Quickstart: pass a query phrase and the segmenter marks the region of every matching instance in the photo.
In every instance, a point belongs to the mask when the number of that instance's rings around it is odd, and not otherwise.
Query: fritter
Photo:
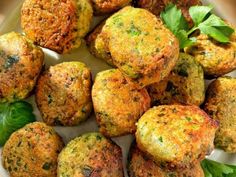
[[[69,142],[67,146],[63,149],[59,156],[58,161],[58,177],[90,177],[88,176],[95,177],[123,177],[122,156],[121,148],[112,141],[107,139],[99,133],[87,133],[80,136]]]
[[[170,168],[186,168],[196,160],[200,161],[205,158],[205,155],[209,154],[213,150],[214,146],[213,144],[216,130],[218,127],[218,123],[214,120],[209,117],[206,113],[196,106],[168,105],[164,105],[162,106],[154,107],[148,110],[139,120],[137,124],[136,140],[138,146],[142,151],[147,153],[151,157],[158,163],[159,162],[163,165]]]
[[[199,106],[204,101],[205,95],[205,91],[204,74],[203,70],[201,66],[194,58],[187,54],[181,53],[178,61],[176,65],[169,75],[163,80],[158,83],[153,84],[148,87],[148,91],[152,101],[152,105],[169,104],[180,103],[182,104],[195,105]]]
[[[112,61],[112,57],[111,57],[110,53],[107,53],[106,50],[102,49],[97,50],[95,47],[96,39],[97,41],[97,36],[100,34],[105,23],[105,21],[102,22],[95,27],[93,31],[90,31],[92,32],[88,34],[85,40],[86,40],[86,43],[91,54],[95,56],[97,58],[102,59],[108,63],[109,65],[114,66]]]
[[[84,63],[78,62],[64,62],[51,67],[41,75],[38,81],[36,91],[36,102],[39,109],[41,113],[43,120],[49,125],[57,125],[72,126],[77,125],[81,122],[85,120],[90,114],[92,109],[91,88],[91,75],[90,71]]]
[[[11,32],[0,36],[0,97],[0,102],[6,102],[6,101],[10,102],[23,99],[27,97],[33,89],[36,83],[37,78],[41,71],[44,61],[44,55],[41,49],[32,44],[33,43],[22,35],[14,32]]]
[[[200,162],[196,162],[193,164],[191,164],[189,168],[173,170],[171,170],[162,166],[162,165],[155,162],[139,149],[135,143],[131,147],[129,154],[128,164],[127,168],[128,170],[129,177],[204,177],[204,173],[201,167]]]
[[[94,85],[93,84],[92,95],[93,103],[97,121],[99,125],[101,133],[109,137],[118,136],[130,133],[134,133],[136,130],[136,123],[145,111],[150,108],[150,98],[145,88],[139,90],[133,85],[126,81],[126,80],[122,74],[118,69],[110,69],[112,70],[103,71],[97,74]]]
[[[2,154],[3,165],[5,169],[9,172],[11,177],[57,177],[57,161],[58,155],[63,148],[64,144],[60,136],[55,132],[53,128],[50,127],[43,123],[35,122],[36,123],[31,123],[13,133],[8,140],[5,145],[3,149]]]
[[[111,13],[118,10],[127,5],[131,4],[131,1],[133,0],[92,0],[92,3],[94,10],[95,15],[102,15],[106,14]]]
[[[85,36],[89,29],[92,18],[93,11],[92,6],[89,0],[49,0],[25,0],[22,7],[21,14],[21,25],[23,29],[27,36],[37,44],[43,47],[48,48],[55,51],[59,53],[66,53],[75,48],[79,47],[81,43],[81,39]]]
[[[196,44],[192,46],[185,49],[187,53],[195,57],[195,58],[202,66],[204,70],[205,75],[209,78],[221,76],[230,72],[236,69],[236,33],[233,33],[230,39],[230,42],[226,44],[220,43],[211,38],[204,34],[200,34],[200,35],[196,37]]]
[[[179,57],[179,45],[178,41],[172,33],[166,28],[165,28],[160,19],[159,19],[148,11],[144,9],[135,8],[128,6],[119,11],[107,19],[105,24],[97,38],[95,44],[95,50],[110,53],[112,58],[113,63],[125,76],[128,81],[135,83],[138,88],[141,88],[161,80],[168,75],[173,68]]]
[[[236,80],[235,78],[227,77],[221,77],[211,83],[207,91],[207,96],[206,101],[204,106],[204,110],[214,119],[218,120],[220,124],[219,128],[216,133],[215,143],[216,147],[218,147],[230,153],[236,153],[236,98]]]
[[[160,15],[160,14],[165,8],[168,4],[173,3],[171,4],[176,4],[178,8],[180,8],[184,16],[189,23],[193,23],[192,22],[191,18],[189,14],[189,9],[191,6],[200,5],[201,5],[201,1],[199,0],[137,0],[137,6],[148,10],[154,14],[158,16]]]

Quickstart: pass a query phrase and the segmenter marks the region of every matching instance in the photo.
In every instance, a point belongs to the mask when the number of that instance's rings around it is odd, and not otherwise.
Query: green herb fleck
[[[19,60],[19,56],[15,55],[10,55],[12,56],[7,56],[7,59],[4,66],[6,69],[10,68],[13,64],[18,62]]]
[[[158,140],[161,142],[163,142],[163,139],[161,135]]]
[[[52,96],[50,95],[48,95],[48,104],[51,104],[53,100],[52,101]]]
[[[82,109],[82,113],[86,114],[87,112],[87,111],[86,107],[83,107]]]
[[[171,93],[172,96],[178,95],[179,94],[176,86],[170,81],[168,81],[166,89],[166,91]]]
[[[86,165],[82,167],[82,173],[84,176],[85,177],[90,177],[93,171],[93,168],[89,166]]]
[[[96,135],[96,140],[101,140],[102,138],[102,136],[100,135]]]
[[[179,65],[174,69],[174,72],[178,74],[180,76],[184,77],[188,77],[189,76],[188,72],[188,68],[189,66],[185,63],[183,63]]]
[[[52,164],[52,163],[47,162],[45,163],[44,164],[42,168],[45,170],[49,170],[51,168]]]
[[[134,25],[134,23],[131,23],[130,29],[126,30],[128,31],[126,32],[132,36],[139,36],[141,34],[141,30]]]
[[[185,117],[186,120],[190,122],[192,120],[191,117]]]

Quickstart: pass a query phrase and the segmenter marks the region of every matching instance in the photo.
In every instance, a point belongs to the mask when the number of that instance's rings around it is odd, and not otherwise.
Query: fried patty
[[[150,98],[145,88],[139,90],[133,85],[126,81],[126,80],[122,74],[118,69],[110,69],[112,70],[103,71],[97,74],[93,87],[92,92],[92,96],[94,108],[96,116],[97,122],[100,128],[100,132],[108,137],[119,136],[130,133],[134,133],[136,130],[136,123],[142,115],[150,106]]]
[[[59,152],[63,149],[64,144],[60,136],[55,132],[53,128],[50,127],[43,123],[35,122],[36,123],[31,123],[13,133],[8,140],[3,148],[2,155],[2,160],[4,168],[8,171],[11,177],[57,177],[57,160]]]
[[[171,170],[162,166],[162,165],[155,162],[139,149],[135,143],[131,146],[131,148],[129,153],[128,166],[127,166],[129,177],[204,177],[204,173],[199,162],[198,161],[193,164],[191,164],[189,168],[181,169]]]
[[[209,117],[205,112],[201,110],[196,106],[167,105],[162,106],[154,107],[148,110],[139,120],[137,124],[136,139],[138,147],[144,152],[145,152],[157,162],[165,166],[172,168],[186,168],[196,160],[201,160],[205,158],[205,155],[209,154],[214,148],[213,144],[216,130],[218,126],[217,122]]]
[[[137,0],[137,6],[148,10],[154,14],[158,16],[160,15],[160,14],[165,8],[168,4],[173,3],[171,4],[176,4],[178,8],[180,8],[184,16],[188,22],[192,24],[192,22],[191,18],[189,14],[189,9],[191,6],[200,5],[201,5],[201,1],[199,0]]]
[[[96,41],[99,34],[100,34],[105,23],[105,21],[103,21],[97,25],[86,37],[86,43],[91,54],[95,56],[97,58],[102,59],[108,63],[109,65],[114,66],[112,60],[112,58],[109,52],[107,54],[106,50],[102,49],[97,50],[95,46]]]
[[[165,28],[160,19],[159,19],[148,11],[144,9],[135,8],[128,6],[119,11],[107,19],[105,24],[97,38],[95,44],[96,51],[110,53],[112,58],[113,63],[125,76],[128,81],[135,83],[138,88],[141,88],[161,80],[168,75],[174,66],[179,56],[179,45],[178,41],[172,33],[166,28]]]
[[[123,177],[122,156],[121,148],[113,142],[107,139],[99,133],[87,133],[80,136],[69,142],[65,148],[61,152],[58,159],[58,177],[116,177]]]
[[[181,53],[177,63],[174,68],[168,76],[163,80],[158,83],[153,84],[148,87],[148,91],[152,101],[152,105],[170,104],[177,103],[193,105],[197,105],[198,106],[203,103],[205,96],[205,92],[204,73],[202,68],[200,64],[191,56],[187,54]]]
[[[91,76],[90,69],[88,69],[86,65],[80,62],[64,62],[51,67],[42,74],[39,79],[37,84],[36,93],[36,102],[39,109],[41,113],[43,120],[49,125],[61,125],[70,126],[77,125],[81,122],[85,120],[90,114],[92,109],[91,90]]]
[[[196,37],[196,44],[192,46],[185,49],[187,53],[195,57],[195,58],[202,66],[204,70],[205,75],[209,78],[221,76],[230,72],[236,69],[236,33],[233,33],[230,39],[230,42],[226,44],[218,42],[204,34],[200,34],[200,35]]]
[[[218,120],[220,124],[220,126],[216,133],[215,143],[216,147],[218,147],[229,153],[236,153],[236,98],[236,80],[235,78],[227,77],[221,77],[211,83],[207,91],[207,96],[206,101],[204,106],[204,110],[214,119]]]
[[[23,29],[27,36],[37,44],[43,47],[48,48],[55,51],[59,53],[66,53],[75,48],[79,47],[81,43],[81,39],[85,36],[89,29],[92,18],[93,11],[92,6],[89,0],[62,0],[64,1],[56,0],[25,0],[22,7],[21,14],[21,25]]]
[[[23,99],[27,97],[33,89],[36,83],[38,77],[42,68],[44,61],[44,55],[41,49],[32,44],[27,38],[20,34],[15,32],[11,32],[0,36],[0,102],[6,102],[6,101],[10,102]]]
[[[95,15],[102,15],[106,14],[111,13],[118,10],[119,9],[120,9],[125,6],[131,4],[131,1],[133,0],[92,0],[92,3],[94,10]]]

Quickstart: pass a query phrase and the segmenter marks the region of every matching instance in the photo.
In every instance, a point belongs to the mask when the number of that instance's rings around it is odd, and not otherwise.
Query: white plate
[[[45,53],[45,62],[47,67],[65,61],[81,61],[85,63],[90,67],[92,71],[93,77],[100,71],[105,70],[111,68],[106,63],[101,60],[94,58],[88,51],[84,42],[83,45],[78,49],[73,51],[69,54],[63,55],[59,55],[56,53],[46,49],[43,49]],[[20,11],[22,0],[16,0],[13,2],[7,2],[7,0],[0,0],[0,21],[1,17],[5,16],[4,20],[0,27],[0,34],[3,34],[7,32],[14,31],[21,32],[20,25]],[[98,131],[98,128],[93,114],[87,121],[75,127],[55,127],[56,131],[62,136],[65,143],[78,136],[85,132]],[[132,135],[122,136],[123,137],[113,138],[113,139],[122,149],[123,155],[123,159],[124,169],[126,166],[126,162],[129,146],[133,139]],[[231,164],[236,164],[236,155],[224,153],[223,151],[219,150],[215,150],[213,154],[209,158],[217,160],[223,162]],[[33,96],[27,99],[34,107],[34,112],[37,117],[37,121],[42,121],[40,114],[34,101],[34,97]],[[0,150],[0,177],[7,177],[9,176],[3,168],[1,164],[1,147]],[[99,22],[102,18],[95,18],[92,26]],[[227,19],[227,14],[222,16]],[[126,170],[125,175],[127,176]],[[233,75],[235,75],[236,71]]]

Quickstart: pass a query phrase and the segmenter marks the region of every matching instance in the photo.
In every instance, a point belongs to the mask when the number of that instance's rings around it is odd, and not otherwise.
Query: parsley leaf
[[[175,34],[180,30],[188,30],[188,24],[186,20],[182,14],[181,10],[177,9],[177,8],[174,4],[170,4],[166,6],[165,11],[161,12],[160,16],[165,23],[168,28]]]
[[[196,26],[202,22],[207,16],[211,11],[214,8],[211,6],[192,6],[191,8],[190,6],[189,13],[195,25]]]
[[[175,35],[178,39],[182,39],[180,41],[180,48],[182,48],[190,46],[194,44],[194,40],[193,40],[190,38],[188,38],[188,35],[186,31],[182,30],[178,31]]]
[[[200,23],[198,28],[200,29],[202,33],[206,34],[218,41],[224,43],[229,42],[229,37],[234,31],[234,30],[225,24],[225,22],[215,15],[212,14],[207,20],[201,23]]]
[[[221,163],[207,159],[206,159],[202,161],[201,164],[202,167],[205,175],[205,177],[235,177],[236,175],[236,166],[229,165]]]
[[[212,6],[192,6],[189,10],[190,15],[194,23],[194,26],[190,29],[189,30],[187,22],[186,20],[179,9],[178,9],[176,5],[171,4],[167,6],[166,6],[165,10],[161,13],[161,18],[167,28],[169,28],[178,39],[180,44],[180,49],[193,45],[195,43],[194,38],[191,38],[191,34],[197,30],[198,30],[219,42],[223,43],[227,43],[231,39],[229,39],[232,34],[235,30],[228,25],[220,18],[213,14],[211,14]]]

